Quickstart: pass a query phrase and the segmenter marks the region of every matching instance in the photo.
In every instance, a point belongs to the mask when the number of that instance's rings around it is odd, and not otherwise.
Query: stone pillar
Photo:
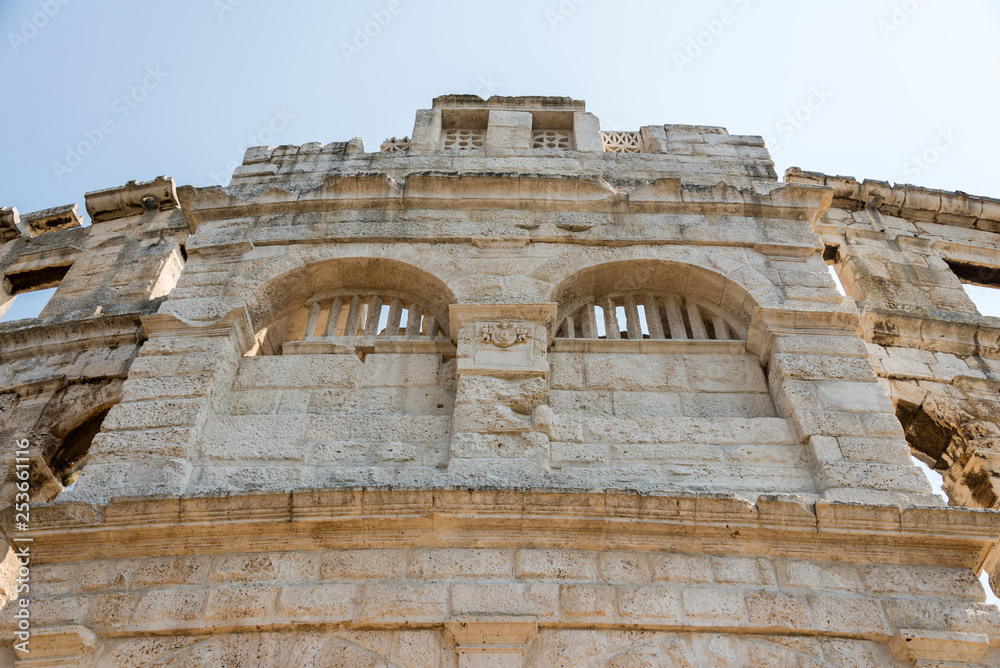
[[[533,115],[529,112],[520,112],[501,110],[490,110],[485,140],[485,148],[488,155],[492,151],[520,150],[531,149],[533,142]]]
[[[459,662],[459,668],[522,668],[524,659],[525,647],[537,636],[537,623],[534,619],[502,617],[485,617],[450,621],[445,624],[446,629],[455,641]]]
[[[866,343],[857,336],[853,316],[845,314],[795,312],[787,313],[758,311],[751,327],[751,345],[768,365],[768,379],[772,395],[781,414],[789,419],[798,437],[810,454],[817,491],[825,501],[895,505],[941,505],[923,474],[911,461],[909,448],[892,404],[873,372]]]
[[[549,473],[549,445],[548,430],[550,411],[547,405],[549,364],[546,353],[557,310],[557,304],[524,304],[520,305],[453,305],[450,310],[451,331],[457,338],[457,386],[449,469],[450,473],[477,479],[484,479],[495,473],[521,480]]]
[[[417,110],[416,118],[409,149],[410,155],[426,155],[437,151],[442,130],[442,111],[437,109]]]
[[[600,121],[595,115],[588,112],[576,112],[574,115],[574,125],[573,129],[575,146],[576,150],[582,152],[596,152],[600,153],[604,152],[604,147],[603,140],[600,129]]]

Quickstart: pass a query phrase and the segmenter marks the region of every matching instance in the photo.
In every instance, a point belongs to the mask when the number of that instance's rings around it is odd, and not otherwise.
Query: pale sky
[[[262,0],[176,0],[156,4],[131,0],[1,0],[0,78],[6,92],[0,133],[0,206],[15,206],[23,213],[77,201],[83,211],[83,193],[165,174],[196,187],[226,181],[247,145],[342,141],[360,135],[371,152],[387,137],[409,135],[415,110],[429,107],[432,97],[450,93],[563,95],[585,100],[606,129],[637,129],[641,124],[684,123],[726,126],[733,134],[761,134],[767,139],[780,175],[789,167],[1000,197],[996,157],[1000,152],[997,112],[1000,107],[1000,3],[995,0],[716,0],[696,3],[677,0],[504,0],[500,2],[397,0],[266,2]],[[2,320],[33,316],[40,308],[41,295],[21,295]]]

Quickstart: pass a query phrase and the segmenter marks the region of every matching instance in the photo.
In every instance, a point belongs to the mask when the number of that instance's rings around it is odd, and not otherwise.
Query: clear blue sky
[[[787,166],[1000,196],[995,156],[999,154],[1000,3],[993,0],[874,0],[802,1],[721,0],[695,3],[676,0],[508,0],[501,2],[382,0],[277,3],[260,0],[177,0],[165,4],[116,0],[3,0],[0,6],[0,78],[7,93],[0,134],[0,206],[15,206],[23,213],[71,202],[83,203],[84,192],[168,174],[182,184],[204,186],[219,181],[240,161],[245,143],[297,144],[363,138],[371,151],[386,137],[410,134],[415,109],[428,107],[433,96],[450,93],[566,95],[586,100],[607,129],[633,129],[655,123],[713,124],[768,138],[780,174]],[[926,152],[936,159],[919,166],[912,158]],[[376,37],[355,41],[366,28]],[[18,314],[17,303],[5,320]]]

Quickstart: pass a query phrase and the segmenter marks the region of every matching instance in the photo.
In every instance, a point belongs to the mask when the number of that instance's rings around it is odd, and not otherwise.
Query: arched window
[[[719,307],[696,298],[667,293],[629,291],[608,293],[597,298],[586,298],[580,303],[568,306],[556,330],[556,338],[574,339],[681,340],[709,340],[720,341],[745,340],[746,328],[734,317]]]

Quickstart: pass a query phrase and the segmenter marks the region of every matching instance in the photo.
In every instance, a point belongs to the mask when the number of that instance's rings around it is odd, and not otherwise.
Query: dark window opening
[[[51,456],[48,463],[55,477],[61,481],[64,486],[70,486],[75,478],[79,466],[88,453],[93,440],[98,433],[104,420],[110,411],[110,407],[98,412],[70,431],[63,440],[62,444]]]
[[[11,286],[11,294],[16,295],[22,293],[57,287],[69,271],[71,264],[47,266],[15,273],[7,274],[6,277]]]

